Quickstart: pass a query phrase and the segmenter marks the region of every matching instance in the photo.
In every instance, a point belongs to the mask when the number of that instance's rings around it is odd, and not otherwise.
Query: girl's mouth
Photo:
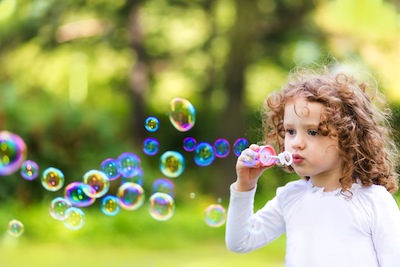
[[[297,164],[301,164],[302,163],[304,159],[299,155],[297,154],[293,154],[293,163],[297,165]]]

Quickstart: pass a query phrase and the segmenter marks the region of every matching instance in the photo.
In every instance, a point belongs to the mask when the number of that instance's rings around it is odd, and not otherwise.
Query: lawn
[[[61,222],[54,219],[50,216],[46,205],[37,205],[26,208],[18,207],[13,204],[2,206],[7,208],[0,209],[0,220],[4,233],[0,242],[0,266],[12,267],[38,266],[42,267],[53,266],[62,267],[81,266],[112,267],[145,266],[154,267],[161,266],[165,267],[230,266],[253,266],[284,267],[284,241],[283,237],[264,248],[247,254],[234,254],[226,249],[224,241],[224,226],[216,228],[208,226],[204,221],[203,213],[205,204],[200,202],[195,204],[177,208],[173,217],[167,221],[156,221],[150,217],[145,206],[135,211],[121,211],[116,217],[110,217],[103,214],[94,207],[85,208],[86,222],[83,228],[79,230],[68,230]],[[7,235],[6,228],[7,222],[15,218],[24,222],[25,232],[18,238]]]

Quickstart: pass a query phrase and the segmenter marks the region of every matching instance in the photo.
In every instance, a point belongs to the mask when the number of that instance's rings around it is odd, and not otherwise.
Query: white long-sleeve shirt
[[[368,187],[363,187],[356,183],[351,187],[352,197],[348,199],[340,193],[340,189],[330,192],[324,192],[324,188],[314,187],[310,181],[297,180],[277,189],[277,194],[273,199],[267,202],[265,206],[254,214],[254,198],[256,189],[246,192],[238,192],[231,186],[231,194],[226,225],[226,244],[229,250],[240,253],[248,252],[259,248],[274,240],[282,234],[286,232],[286,255],[285,259],[286,267],[400,267],[400,211],[393,197],[384,187],[375,185]]]

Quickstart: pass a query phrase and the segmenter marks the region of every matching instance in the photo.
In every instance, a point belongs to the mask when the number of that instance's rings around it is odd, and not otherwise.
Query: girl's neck
[[[320,177],[311,177],[310,180],[311,184],[312,184],[317,187],[324,188],[324,191],[328,191],[327,192],[336,190],[339,188],[341,188],[341,184],[340,183],[339,178],[335,179],[323,179]]]

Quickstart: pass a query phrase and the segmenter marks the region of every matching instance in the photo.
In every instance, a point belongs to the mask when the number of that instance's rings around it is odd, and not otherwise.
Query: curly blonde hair
[[[262,115],[263,119],[264,135],[265,142],[276,146],[281,153],[284,149],[285,132],[283,126],[284,109],[287,102],[302,98],[310,102],[322,103],[326,108],[318,129],[322,135],[339,138],[339,154],[343,160],[343,175],[340,181],[343,192],[348,191],[353,183],[360,179],[363,186],[380,185],[384,186],[389,192],[394,193],[398,191],[398,176],[396,172],[398,149],[392,137],[392,128],[390,124],[391,110],[387,108],[384,96],[377,89],[376,82],[370,83],[360,83],[353,77],[343,72],[336,73],[326,68],[321,72],[306,70],[294,72],[280,92],[272,93],[265,101]],[[294,170],[288,167],[289,172]]]

